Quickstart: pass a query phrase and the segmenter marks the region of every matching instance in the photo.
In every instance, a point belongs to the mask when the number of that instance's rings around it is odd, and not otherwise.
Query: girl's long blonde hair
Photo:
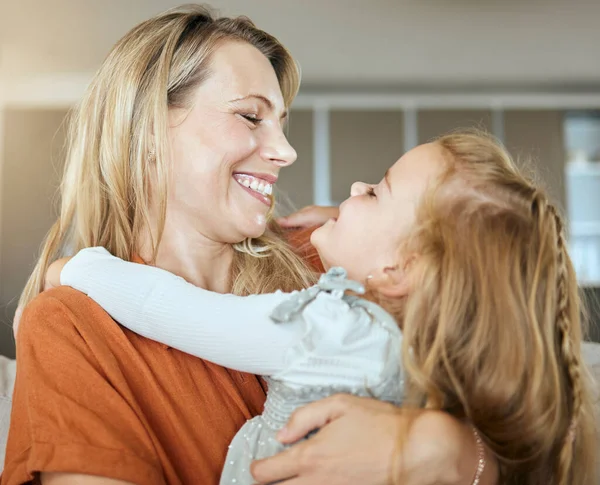
[[[156,240],[151,242],[155,258],[166,218],[167,182],[170,169],[167,146],[167,114],[170,107],[188,107],[192,92],[209,74],[210,55],[226,40],[245,42],[257,48],[268,58],[276,73],[286,104],[290,105],[299,88],[299,71],[289,52],[272,36],[259,29],[247,18],[215,18],[207,8],[196,5],[185,5],[168,11],[140,24],[123,37],[114,47],[93,80],[80,104],[71,115],[66,163],[61,189],[61,214],[44,241],[40,257],[21,297],[20,305],[24,306],[42,290],[47,266],[56,258],[72,254],[85,247],[103,246],[116,256],[128,260],[139,247],[141,230],[149,225],[149,172],[156,178],[158,200],[154,201],[160,210]],[[269,230],[264,236],[237,244],[231,271],[232,291],[238,294],[261,293],[282,289],[293,290],[310,285],[315,280],[312,273],[279,235]]]
[[[522,175],[505,150],[490,137],[475,131],[443,136],[435,141],[447,152],[447,167],[442,177],[426,195],[419,208],[416,229],[406,241],[405,250],[419,254],[410,270],[415,279],[413,291],[395,311],[403,323],[405,364],[409,378],[408,403],[440,409],[473,423],[499,460],[503,483],[535,485],[596,485],[596,429],[590,380],[581,356],[582,326],[581,305],[575,273],[567,251],[563,220],[542,189]]]

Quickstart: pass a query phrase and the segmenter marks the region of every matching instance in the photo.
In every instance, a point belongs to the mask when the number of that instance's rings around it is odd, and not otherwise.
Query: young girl
[[[595,483],[595,425],[588,381],[580,353],[581,334],[580,309],[575,276],[566,249],[562,221],[542,190],[522,176],[506,152],[489,137],[475,133],[451,134],[405,154],[377,185],[353,184],[351,197],[340,206],[339,216],[315,231],[311,239],[327,269],[316,286],[300,292],[241,297],[204,291],[161,269],[121,261],[100,248],[84,249],[64,266],[59,281],[86,293],[123,325],[143,335],[227,367],[268,376],[269,392],[263,415],[247,422],[231,443],[221,483],[253,483],[248,470],[251,461],[282,450],[274,435],[298,406],[342,391],[401,404],[439,409],[472,423],[478,445],[472,484],[497,483],[579,485]],[[481,436],[500,463],[500,477],[487,468]]]

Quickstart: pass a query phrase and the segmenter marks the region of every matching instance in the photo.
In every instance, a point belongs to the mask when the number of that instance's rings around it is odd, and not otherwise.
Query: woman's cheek
[[[242,161],[249,157],[254,152],[259,148],[259,137],[257,132],[258,128],[252,129],[240,123],[233,129],[229,133],[228,139],[225,142],[224,146],[229,147],[230,153],[230,157],[235,159],[238,161]]]

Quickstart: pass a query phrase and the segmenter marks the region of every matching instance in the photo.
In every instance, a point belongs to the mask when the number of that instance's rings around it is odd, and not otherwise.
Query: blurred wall
[[[246,14],[261,27],[279,38],[290,50],[302,66],[304,85],[364,85],[433,84],[444,86],[460,83],[487,85],[502,83],[539,86],[575,83],[597,83],[600,78],[597,47],[600,43],[600,2],[593,0],[385,0],[362,1],[332,0],[305,0],[298,2],[275,0],[210,0],[209,3],[226,15]],[[7,70],[20,78],[31,78],[58,73],[90,73],[95,71],[113,44],[138,22],[185,1],[161,0],[52,0],[1,0],[0,5],[0,30],[5,41],[1,55]]]
[[[3,151],[2,181],[0,189],[1,204],[0,235],[0,354],[12,356],[14,352],[11,324],[18,298],[34,265],[42,240],[55,218],[55,202],[62,164],[61,152],[64,141],[64,132],[62,124],[67,110],[40,110],[32,109],[22,110],[8,109],[4,114]]]
[[[505,125],[505,144],[516,159],[522,164],[531,165],[538,173],[553,198],[565,212],[566,199],[564,170],[566,159],[566,153],[563,128],[564,112],[555,110],[536,110],[531,111],[508,111],[504,113]]]
[[[492,132],[491,112],[487,110],[421,110],[418,116],[418,123],[419,143],[425,143],[442,134],[460,128],[472,127]]]
[[[312,110],[294,110],[290,113],[287,131],[289,141],[298,154],[297,162],[281,171],[277,186],[278,198],[284,211],[312,204],[313,196],[313,115]]]
[[[339,203],[349,197],[351,184],[357,180],[369,183],[378,183],[386,171],[399,157],[403,151],[403,118],[401,112],[361,111],[333,111],[330,116],[331,152],[331,188],[332,200]]]

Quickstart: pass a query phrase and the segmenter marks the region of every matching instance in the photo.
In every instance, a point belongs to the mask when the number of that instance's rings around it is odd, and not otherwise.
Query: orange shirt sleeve
[[[40,294],[25,310],[19,330],[17,344],[17,371],[9,436],[2,484],[11,485],[35,482],[39,472],[69,472],[103,476],[146,485],[161,485],[165,483],[160,465],[141,413],[120,366],[127,363],[115,357],[118,348],[108,346],[106,330],[94,325],[94,312],[102,311],[88,303],[89,308],[81,308],[83,295],[61,288]],[[120,332],[116,323],[110,331]]]

